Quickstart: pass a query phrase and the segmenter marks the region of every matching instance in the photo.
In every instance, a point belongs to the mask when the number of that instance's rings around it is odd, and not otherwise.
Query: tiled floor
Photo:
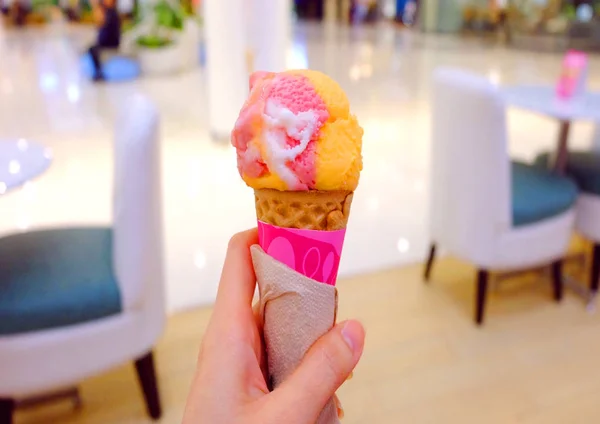
[[[238,178],[232,147],[213,143],[208,136],[205,81],[202,69],[170,78],[144,78],[128,83],[93,85],[80,74],[80,55],[94,35],[89,28],[59,26],[20,31],[0,29],[0,138],[29,137],[52,148],[55,160],[48,172],[22,189],[0,197],[0,232],[4,233],[60,224],[110,222],[111,134],[114,117],[125,96],[142,91],[157,103],[163,119],[163,145],[168,305],[172,311],[213,300],[227,241],[232,233],[254,225],[253,194]],[[496,83],[553,83],[559,71],[560,55],[512,50],[488,41],[420,34],[388,25],[360,28],[303,24],[295,29],[291,58],[295,67],[306,66],[324,71],[339,81],[349,95],[354,110],[365,129],[363,176],[355,200],[341,268],[341,276],[372,271],[422,259],[427,246],[427,180],[429,139],[428,104],[431,72],[438,66],[458,66],[486,75]],[[510,154],[529,160],[536,152],[554,146],[557,123],[524,112],[510,111]],[[586,145],[590,134],[589,124],[577,124],[572,132],[574,145]],[[590,87],[600,89],[600,58],[591,59]]]

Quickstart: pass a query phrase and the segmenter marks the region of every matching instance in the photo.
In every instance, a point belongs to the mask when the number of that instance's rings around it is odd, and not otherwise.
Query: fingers
[[[217,298],[214,310],[235,311],[250,307],[256,284],[256,278],[254,272],[250,252],[250,246],[258,243],[258,237],[256,228],[234,235],[230,240],[218,290]]]
[[[320,412],[327,402],[350,375],[361,357],[364,345],[365,331],[359,322],[350,320],[339,324],[318,340],[307,353],[297,370],[278,388],[273,392],[273,396],[278,398],[277,401],[287,410],[296,410],[304,416],[311,416],[315,421]]]

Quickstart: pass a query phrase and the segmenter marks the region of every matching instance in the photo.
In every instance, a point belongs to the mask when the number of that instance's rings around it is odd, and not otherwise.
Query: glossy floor
[[[61,224],[110,222],[111,132],[115,114],[125,96],[142,91],[157,103],[163,119],[163,144],[168,305],[171,311],[213,300],[228,239],[234,232],[254,225],[253,194],[238,178],[232,147],[211,142],[207,125],[206,90],[203,69],[170,78],[144,78],[128,83],[93,85],[80,74],[80,56],[94,36],[90,28],[58,26],[20,31],[0,29],[0,137],[31,138],[53,149],[54,162],[48,172],[23,188],[0,198],[0,232],[5,233]],[[364,128],[364,173],[355,200],[341,268],[342,277],[417,261],[423,257],[427,246],[427,182],[429,139],[428,102],[431,72],[440,65],[458,66],[478,72],[501,84],[522,83],[553,83],[558,75],[561,55],[510,50],[491,41],[419,34],[389,25],[359,28],[305,24],[295,28],[290,59],[294,67],[310,67],[330,73],[346,89],[355,112]],[[557,133],[557,123],[523,112],[510,111],[510,150],[514,156],[529,159],[538,151],[553,147]],[[591,126],[577,123],[572,134],[572,144],[587,144]],[[600,88],[600,57],[591,59],[590,87]]]
[[[446,258],[435,265],[430,284],[425,285],[421,279],[422,266],[416,265],[343,280],[339,284],[339,319],[358,318],[363,322],[367,333],[364,353],[352,379],[337,392],[346,411],[342,424],[518,424],[534,424],[595,423],[598,416],[598,353],[600,349],[600,314],[588,314],[581,300],[567,291],[561,304],[553,303],[549,279],[536,274],[523,275],[496,285],[489,298],[485,327],[478,328],[471,322],[475,271],[471,266]],[[151,423],[146,414],[132,364],[127,364],[115,370],[82,382],[83,410],[73,411],[71,402],[57,402],[47,406],[17,412],[17,424],[134,424]],[[211,313],[211,309],[199,309],[175,315],[169,320],[165,336],[157,345],[156,359],[164,408],[163,424],[180,423],[196,364],[199,345]],[[365,291],[365,285],[378,289]]]

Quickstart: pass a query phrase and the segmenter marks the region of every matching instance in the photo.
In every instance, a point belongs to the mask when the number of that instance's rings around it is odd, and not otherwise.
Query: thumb
[[[349,376],[361,357],[364,345],[365,333],[364,329],[358,321],[350,320],[339,324],[323,336],[311,347],[294,373],[276,389],[273,393],[278,399],[276,403],[294,416],[310,418],[310,422],[314,422],[328,401]]]

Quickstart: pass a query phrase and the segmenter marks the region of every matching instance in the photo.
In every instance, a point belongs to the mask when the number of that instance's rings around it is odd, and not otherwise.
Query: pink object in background
[[[567,100],[584,93],[585,89],[587,77],[588,59],[586,54],[580,51],[570,50],[566,54],[563,60],[561,76],[560,77],[557,86],[557,95],[560,99]]]
[[[345,233],[345,229],[334,231],[324,231],[284,228],[271,225],[258,220],[259,244],[266,253],[278,261],[307,277],[326,284],[335,285],[336,281]]]

